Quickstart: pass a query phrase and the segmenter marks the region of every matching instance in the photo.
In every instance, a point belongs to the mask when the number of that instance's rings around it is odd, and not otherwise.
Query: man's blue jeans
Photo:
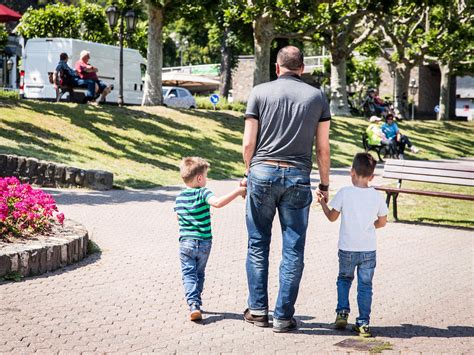
[[[349,297],[349,293],[352,282],[354,278],[354,273],[357,266],[357,299],[359,310],[359,316],[356,320],[356,325],[370,324],[370,318],[372,299],[372,281],[376,265],[376,251],[362,252],[355,252],[339,250],[339,273],[337,283],[338,302],[336,312],[350,312]]]
[[[201,296],[205,278],[205,269],[212,245],[212,241],[204,241],[188,239],[180,240],[180,257],[182,273],[182,278],[185,291],[185,297],[188,305],[196,304],[200,306],[202,305]]]
[[[78,78],[76,79],[75,80],[75,86],[80,87],[86,88],[87,89],[86,96],[87,99],[91,99],[94,98],[95,94],[95,83],[93,80],[83,79]]]
[[[282,248],[282,259],[280,265],[279,284],[279,291],[273,317],[278,320],[287,321],[291,319],[295,312],[294,306],[298,293],[304,265],[304,254],[305,240],[310,206],[312,201],[309,173],[293,167],[287,168],[265,164],[261,164],[252,167],[248,178],[246,214],[246,220],[249,238],[248,243],[248,252],[246,266],[249,291],[248,306],[253,315],[266,315],[268,311],[268,281],[269,253],[271,238],[272,223],[276,212],[278,210],[283,239]]]

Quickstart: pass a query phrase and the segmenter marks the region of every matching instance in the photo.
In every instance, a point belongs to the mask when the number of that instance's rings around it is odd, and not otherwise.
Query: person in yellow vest
[[[368,139],[368,145],[380,145],[384,146],[387,155],[392,158],[397,158],[397,150],[396,141],[389,140],[382,131],[381,126],[382,119],[379,117],[374,115],[369,118],[370,123],[366,131]]]

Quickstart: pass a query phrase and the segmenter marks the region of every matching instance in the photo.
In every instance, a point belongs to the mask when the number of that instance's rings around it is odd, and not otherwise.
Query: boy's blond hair
[[[181,160],[180,166],[180,174],[182,178],[185,183],[189,183],[198,175],[204,174],[208,169],[210,165],[205,159],[198,157],[186,157]]]

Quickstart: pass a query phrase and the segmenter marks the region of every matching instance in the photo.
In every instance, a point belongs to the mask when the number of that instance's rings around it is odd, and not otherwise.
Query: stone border
[[[113,174],[109,172],[100,170],[87,170],[63,165],[55,163],[22,156],[0,154],[0,177],[14,176],[19,178],[23,182],[34,184],[45,187],[66,187],[77,186],[89,188],[95,190],[108,190],[113,188]]]
[[[7,275],[8,273],[15,272],[23,276],[33,276],[52,271],[79,261],[86,257],[89,238],[88,233],[83,226],[76,222],[70,220],[66,220],[63,227],[59,226],[54,227],[51,236],[42,236],[17,243],[10,243],[0,242],[0,277]]]

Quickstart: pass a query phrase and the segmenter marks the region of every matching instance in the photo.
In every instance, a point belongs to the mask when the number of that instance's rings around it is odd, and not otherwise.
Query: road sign
[[[437,104],[434,108],[434,112],[437,113],[441,112],[440,111],[440,106],[438,105]]]
[[[219,95],[215,94],[214,94],[210,96],[210,100],[212,104],[216,105],[219,101]]]

